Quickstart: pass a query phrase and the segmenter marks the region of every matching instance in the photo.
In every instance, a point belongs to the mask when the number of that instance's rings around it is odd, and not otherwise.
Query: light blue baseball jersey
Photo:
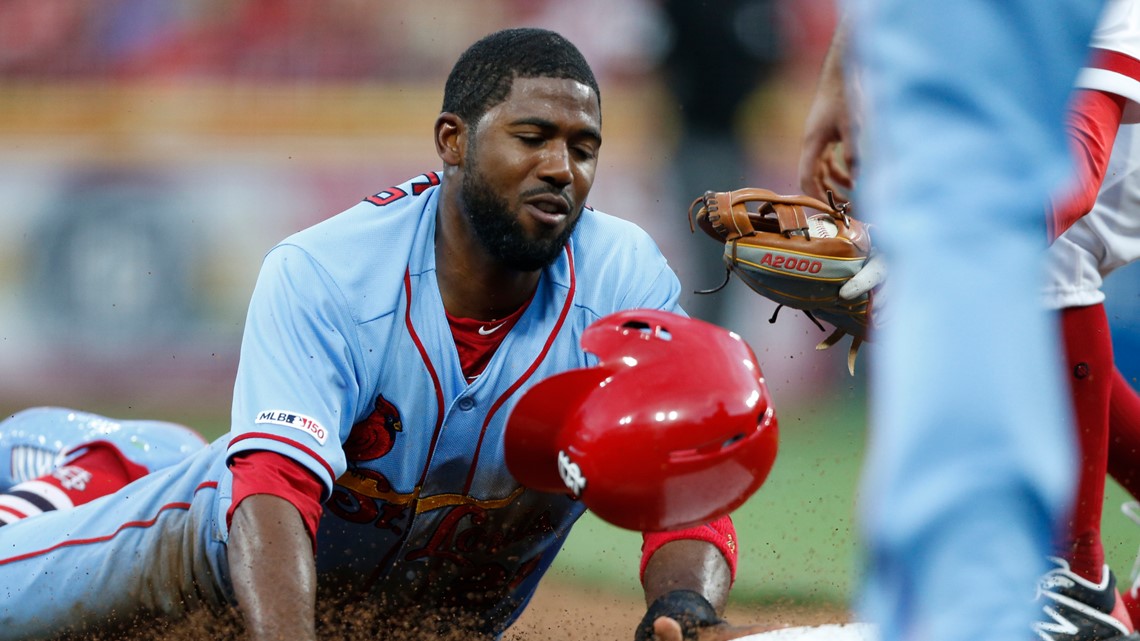
[[[871,436],[860,498],[867,567],[860,602],[862,614],[880,625],[882,641],[1015,641],[1036,638],[1030,624],[1041,607],[1033,603],[1034,587],[1073,496],[1075,451],[1054,318],[1044,312],[1038,297],[1043,281],[1046,201],[1072,175],[1063,128],[1064,109],[1096,18],[1099,0],[964,0],[952,2],[915,2],[908,0],[851,0],[854,47],[860,67],[866,119],[858,202],[880,224],[877,242],[890,263],[890,322],[879,329],[872,372]]]
[[[428,173],[371,197],[351,209],[286,239],[267,254],[249,308],[234,396],[231,433],[194,458],[138,482],[146,488],[129,501],[120,493],[77,509],[0,528],[0,584],[18,587],[0,608],[0,639],[29,637],[44,627],[18,612],[17,604],[45,597],[50,586],[28,583],[27,575],[67,566],[66,584],[52,580],[51,604],[34,612],[39,620],[75,622],[68,605],[81,600],[86,615],[122,617],[144,610],[182,611],[179,599],[216,604],[233,603],[225,546],[232,480],[224,461],[243,450],[270,450],[300,462],[322,482],[325,499],[316,550],[320,599],[358,595],[382,598],[397,610],[403,605],[457,607],[484,619],[487,632],[500,633],[517,617],[584,507],[570,498],[522,489],[505,468],[502,439],[506,418],[523,391],[547,376],[594,362],[578,345],[582,332],[597,318],[625,308],[653,308],[678,312],[679,282],[648,235],[633,224],[588,208],[561,256],[543,272],[533,299],[480,376],[469,385],[464,378],[437,284],[434,244],[440,175]],[[108,548],[131,550],[149,562],[120,564],[126,579],[83,572],[104,562]],[[139,603],[130,587],[144,584],[163,593]],[[53,544],[89,535],[99,541],[88,545]],[[120,527],[126,521],[152,522],[156,527]],[[148,581],[152,573],[168,583]],[[138,546],[156,546],[141,555]]]

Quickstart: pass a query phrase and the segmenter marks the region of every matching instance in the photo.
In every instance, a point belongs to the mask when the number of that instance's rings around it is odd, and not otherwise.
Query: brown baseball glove
[[[725,284],[699,293],[712,293],[724,287],[733,273],[755,291],[779,304],[769,322],[775,322],[780,309],[786,306],[803,311],[821,330],[827,331],[820,321],[833,325],[835,330],[816,347],[822,349],[832,346],[848,333],[854,337],[848,355],[848,368],[853,373],[857,349],[868,336],[871,318],[872,292],[867,292],[851,300],[840,297],[839,290],[866,262],[871,249],[868,227],[850,216],[848,203],[836,203],[829,192],[829,204],[812,197],[780,195],[766,189],[746,188],[728,192],[707,192],[693,202],[689,209],[691,231],[697,226],[724,246],[723,260],[727,268]]]

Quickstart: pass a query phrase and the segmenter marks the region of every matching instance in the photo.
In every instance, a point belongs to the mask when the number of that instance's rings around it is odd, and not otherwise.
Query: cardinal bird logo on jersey
[[[349,437],[343,446],[348,460],[365,461],[381,458],[392,449],[397,431],[402,431],[402,421],[398,409],[381,395],[378,395],[375,404],[375,409],[367,418],[353,426]]]

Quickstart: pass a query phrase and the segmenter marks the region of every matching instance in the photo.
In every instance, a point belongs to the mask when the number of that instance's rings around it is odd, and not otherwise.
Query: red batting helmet
[[[736,334],[706,322],[656,310],[627,310],[607,316],[590,325],[581,336],[582,348],[598,357],[598,366],[562,372],[536,384],[522,396],[509,417],[504,438],[507,467],[520,483],[535,490],[573,494],[599,517],[620,527],[643,531],[678,529],[709,522],[736,509],[761,486],[772,466],[777,450],[777,422],[758,362],[749,346]]]

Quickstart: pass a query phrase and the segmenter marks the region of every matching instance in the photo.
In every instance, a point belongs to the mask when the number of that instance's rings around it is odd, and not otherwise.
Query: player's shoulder
[[[604,254],[613,250],[615,242],[656,249],[656,244],[650,235],[639,225],[629,220],[588,207],[583,210],[582,217],[575,231],[575,237],[585,249],[594,249]]]
[[[440,178],[439,173],[429,172],[417,176],[398,185],[392,186],[367,196],[349,208],[290,236],[284,242],[302,245],[319,245],[330,240],[341,242],[355,240],[366,242],[369,234],[392,233],[399,230],[414,231],[415,223],[429,210],[434,211]]]
[[[270,250],[262,266],[262,274],[275,273],[277,278],[329,291],[352,292],[368,292],[368,296],[348,301],[354,315],[363,318],[370,318],[385,314],[398,297],[405,271],[411,263],[422,258],[425,237],[430,237],[438,196],[439,175],[430,172],[375,193],[346,210],[287,237]]]
[[[591,291],[604,299],[624,300],[628,295],[640,300],[640,291],[656,288],[664,274],[670,273],[666,259],[651,236],[636,223],[595,209],[585,210],[572,238],[575,269],[578,275],[579,295],[586,295]]]
[[[437,173],[425,173],[395,186],[389,187],[366,197],[356,204],[341,212],[291,235],[280,242],[277,247],[289,246],[298,248],[322,263],[331,263],[350,267],[355,265],[372,263],[383,255],[385,264],[399,262],[398,258],[407,257],[424,222],[434,214],[440,181]],[[406,263],[399,264],[401,271]]]

